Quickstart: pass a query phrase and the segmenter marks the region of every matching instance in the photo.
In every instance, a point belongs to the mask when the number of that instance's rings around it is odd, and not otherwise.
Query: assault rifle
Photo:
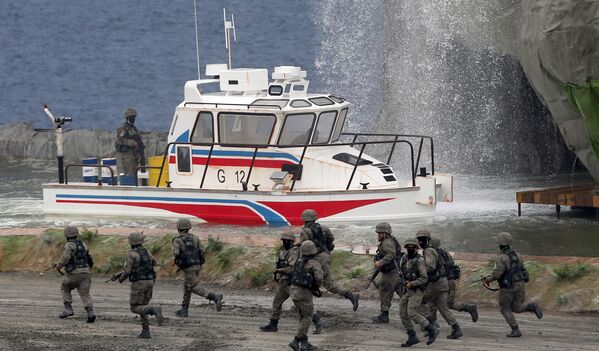
[[[43,271],[48,271],[53,270],[55,269],[59,274],[64,276],[64,273],[59,269],[57,269],[57,265],[58,264],[54,263],[52,264]]]
[[[372,285],[376,286],[374,287],[377,288],[379,287],[375,281],[376,277],[380,274],[380,269],[377,269],[373,274],[370,279],[368,284],[366,288],[366,291]]]
[[[491,288],[488,283],[486,283],[483,276],[481,274],[481,280],[482,284],[486,289],[490,291],[495,292],[501,290],[498,288]]]
[[[122,276],[123,272],[119,272],[119,273],[114,274],[111,278],[105,281],[105,283],[112,282],[110,281],[115,281],[117,280]]]

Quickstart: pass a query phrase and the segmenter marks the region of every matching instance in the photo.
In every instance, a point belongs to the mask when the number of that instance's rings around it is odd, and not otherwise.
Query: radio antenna
[[[231,16],[231,21],[227,21],[226,14],[226,10],[227,9],[223,8],[223,16],[224,24],[225,38],[226,48],[228,51],[228,68],[232,70],[232,55],[231,34],[232,31],[233,35],[233,39],[235,43],[237,42],[236,38],[236,34],[234,18],[233,13]]]
[[[199,51],[198,27],[197,14],[197,9],[196,0],[193,1],[194,7],[194,11],[195,31],[196,51],[197,70],[198,74],[198,80],[202,79],[201,78],[200,68]]]

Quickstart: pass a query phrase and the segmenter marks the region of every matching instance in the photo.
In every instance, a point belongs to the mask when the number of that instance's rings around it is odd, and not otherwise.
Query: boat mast
[[[194,5],[194,11],[195,31],[196,50],[197,68],[198,76],[198,80],[201,80],[200,66],[199,53],[198,27],[197,16],[197,11],[196,0],[193,1]]]
[[[226,14],[226,10],[227,9],[223,8],[223,16],[224,22],[225,38],[226,48],[228,51],[228,69],[232,69],[232,59],[231,36],[231,31],[233,34],[233,39],[236,44],[236,33],[234,20],[234,16],[235,15],[231,14],[231,21],[227,21]]]

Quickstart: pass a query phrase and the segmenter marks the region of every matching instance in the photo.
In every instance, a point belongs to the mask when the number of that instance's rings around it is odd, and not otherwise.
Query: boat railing
[[[70,167],[93,167],[98,168],[99,171],[101,169],[99,168],[105,168],[109,169],[111,177],[111,185],[116,185],[116,179],[114,174],[114,170],[110,167],[112,166],[97,164],[93,165],[87,164],[68,164],[65,168],[65,177],[64,184],[68,184],[68,171]],[[103,185],[102,182],[102,177],[100,173],[101,172],[98,172],[98,185]]]
[[[250,108],[264,108],[268,109],[269,108],[273,109],[282,110],[282,108],[280,105],[268,104],[250,104],[230,103],[208,102],[187,102],[183,105],[185,106],[190,105],[214,105],[216,109],[217,108],[221,107],[232,106],[246,107],[249,111]]]
[[[165,162],[170,159],[171,149],[176,145],[182,145],[210,147],[203,172],[200,184],[202,190],[215,146],[245,148],[249,148],[254,149],[247,177],[243,185],[243,189],[246,190],[251,176],[257,154],[259,149],[274,147],[281,149],[288,148],[303,148],[300,159],[294,170],[289,172],[293,175],[293,180],[289,190],[293,192],[298,176],[301,171],[306,152],[310,148],[314,148],[336,146],[344,146],[359,147],[360,152],[354,164],[350,178],[346,186],[346,190],[349,190],[365,149],[367,145],[391,145],[392,147],[388,160],[390,161],[397,144],[405,144],[409,147],[410,155],[410,173],[412,180],[412,186],[416,186],[416,174],[414,151],[414,146],[410,140],[400,139],[403,135],[387,134],[362,134],[351,133],[347,134],[354,136],[353,142],[329,144],[299,144],[289,145],[267,144],[252,144],[214,143],[180,142],[179,141],[169,142],[166,146],[165,151],[156,185],[158,188],[162,178]],[[392,136],[393,140],[367,141],[357,141],[358,136]],[[430,138],[432,153],[432,138],[424,136],[405,135],[407,137]],[[420,154],[422,147],[422,140],[419,148],[418,161],[420,158]]]

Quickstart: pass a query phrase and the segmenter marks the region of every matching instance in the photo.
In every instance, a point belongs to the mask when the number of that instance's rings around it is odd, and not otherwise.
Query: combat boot
[[[148,324],[143,324],[141,333],[136,337],[140,338],[145,339],[150,339],[151,337],[149,326]]]
[[[258,328],[263,332],[277,332],[278,330],[278,320],[274,319],[270,319],[270,323],[266,325]]]
[[[521,337],[522,335],[520,331],[518,326],[517,325],[515,326],[511,326],[511,332],[506,335],[508,337]]]
[[[67,302],[65,302],[64,305],[64,310],[59,316],[59,318],[63,319],[74,315],[74,311],[73,311],[71,303]]]
[[[438,323],[436,319],[431,319],[427,318],[427,319],[429,322],[429,324],[432,324],[435,328],[440,329],[440,325]]]
[[[543,311],[540,306],[536,303],[531,303],[527,305],[527,311],[529,311],[534,313],[538,319],[541,319],[543,316]]]
[[[189,304],[182,304],[181,307],[181,309],[176,311],[176,316],[181,317],[188,317]]]
[[[162,314],[162,308],[160,307],[150,307],[149,314],[155,316],[158,324],[160,326],[162,326],[163,323],[165,318],[164,317]]]
[[[211,293],[207,298],[215,303],[217,312],[220,312],[222,309],[222,305],[223,295],[221,294],[215,294]]]
[[[94,306],[90,305],[85,308],[87,312],[87,323],[94,323],[96,319],[96,316],[93,311],[93,307]]]
[[[350,300],[353,306],[353,311],[357,311],[359,304],[359,293],[356,293],[348,292],[345,297]]]
[[[464,335],[463,334],[458,323],[457,323],[452,326],[452,333],[446,337],[449,339],[457,339]]]
[[[315,313],[313,316],[312,320],[315,326],[315,331],[314,329],[313,334],[321,334],[322,330],[322,321],[319,315],[320,314]]]
[[[402,347],[409,347],[413,345],[418,344],[420,341],[416,335],[416,332],[413,330],[408,330],[407,332],[408,336],[408,340],[400,345]]]
[[[464,307],[464,311],[468,312],[471,315],[472,321],[476,323],[478,320],[478,315],[477,306],[473,304],[465,304]]]
[[[371,319],[372,319],[374,323],[389,323],[389,312],[387,311],[381,311],[380,315],[372,317]]]
[[[433,324],[429,323],[429,324],[425,329],[427,333],[428,339],[426,343],[428,345],[432,344],[436,339],[440,332],[440,328],[435,328]]]
[[[301,339],[300,344],[300,350],[303,351],[307,351],[318,350],[318,348],[310,343],[307,336],[305,336]]]
[[[294,351],[300,351],[300,343],[301,339],[299,337],[295,336],[293,340],[288,344]]]

